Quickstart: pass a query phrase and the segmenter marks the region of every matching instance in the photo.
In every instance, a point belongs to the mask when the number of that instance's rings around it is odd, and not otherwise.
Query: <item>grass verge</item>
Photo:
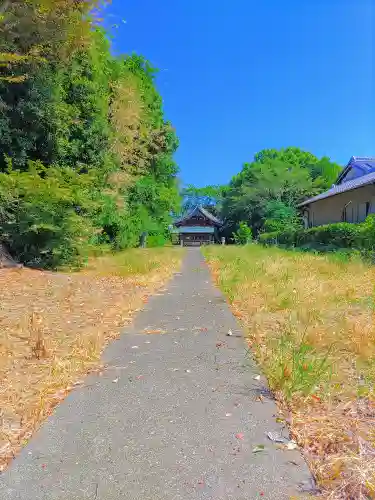
[[[108,341],[117,337],[121,329],[132,320],[132,316],[147,300],[148,295],[162,286],[179,266],[182,252],[174,248],[157,248],[151,249],[133,250],[92,259],[84,271],[73,273],[55,273],[26,269],[0,270],[0,288],[1,292],[0,319],[0,472],[5,467],[31,435],[40,423],[80,380],[86,373],[99,367],[101,352]]]
[[[216,281],[227,296],[233,311],[247,330],[249,347],[262,367],[290,428],[292,436],[300,445],[325,497],[333,499],[375,498],[375,407],[374,403],[375,353],[374,296],[375,269],[358,260],[342,260],[336,256],[320,256],[252,245],[244,247],[206,247],[204,252]]]

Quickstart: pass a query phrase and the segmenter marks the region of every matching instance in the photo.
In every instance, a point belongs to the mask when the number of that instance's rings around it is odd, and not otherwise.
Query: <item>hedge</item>
[[[301,247],[308,246],[313,247],[326,246],[339,249],[342,248],[353,248],[369,250],[375,250],[375,215],[371,214],[363,223],[354,224],[345,222],[314,227],[307,229],[301,229],[259,234],[258,241],[265,245],[281,245],[289,247]]]

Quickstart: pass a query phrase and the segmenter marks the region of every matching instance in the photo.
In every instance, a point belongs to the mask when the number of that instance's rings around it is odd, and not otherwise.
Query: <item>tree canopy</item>
[[[229,235],[237,227],[240,221],[248,222],[253,231],[254,235],[263,230],[274,231],[301,224],[297,208],[298,203],[306,197],[311,196],[331,187],[341,170],[340,166],[332,162],[326,157],[319,159],[312,154],[295,147],[290,147],[281,150],[271,149],[266,149],[255,154],[253,162],[244,164],[241,171],[231,179],[228,187],[225,191],[221,212],[222,218],[226,220],[226,227]]]
[[[79,262],[92,246],[103,245],[120,248],[138,245],[140,234],[146,230],[160,241],[166,236],[171,212],[179,210],[180,199],[177,182],[178,169],[172,157],[179,144],[174,129],[164,116],[161,97],[155,85],[156,69],[141,55],[113,56],[106,33],[98,24],[94,9],[98,3],[94,1],[77,2],[73,0],[16,0],[5,4],[0,19],[4,35],[0,43],[0,149],[3,154],[0,158],[0,224],[1,240],[17,258],[30,265],[55,267],[64,263]]]

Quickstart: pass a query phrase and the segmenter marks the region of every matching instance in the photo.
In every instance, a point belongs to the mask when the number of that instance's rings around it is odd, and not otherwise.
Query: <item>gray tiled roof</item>
[[[353,180],[342,183],[333,187],[329,190],[309,199],[306,200],[299,205],[299,207],[302,207],[323,199],[345,192],[353,190],[363,186],[375,183],[375,172],[371,173],[363,176]]]
[[[201,214],[210,220],[215,224],[219,226],[223,225],[222,221],[217,218],[202,207],[202,206],[198,205],[186,215],[178,219],[174,222],[175,225],[182,224],[185,220],[189,219],[200,212]]]

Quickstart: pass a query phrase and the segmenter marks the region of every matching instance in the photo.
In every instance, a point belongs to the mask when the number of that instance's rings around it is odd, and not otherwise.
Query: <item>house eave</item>
[[[303,208],[323,200],[336,196],[365,187],[371,185],[375,185],[375,180],[373,180],[366,183],[364,183],[360,185],[351,187],[348,187],[348,189],[327,194],[327,196],[323,196],[324,194],[323,192],[322,195],[317,195],[317,199],[315,199],[315,197],[309,199],[297,205],[297,208]]]

